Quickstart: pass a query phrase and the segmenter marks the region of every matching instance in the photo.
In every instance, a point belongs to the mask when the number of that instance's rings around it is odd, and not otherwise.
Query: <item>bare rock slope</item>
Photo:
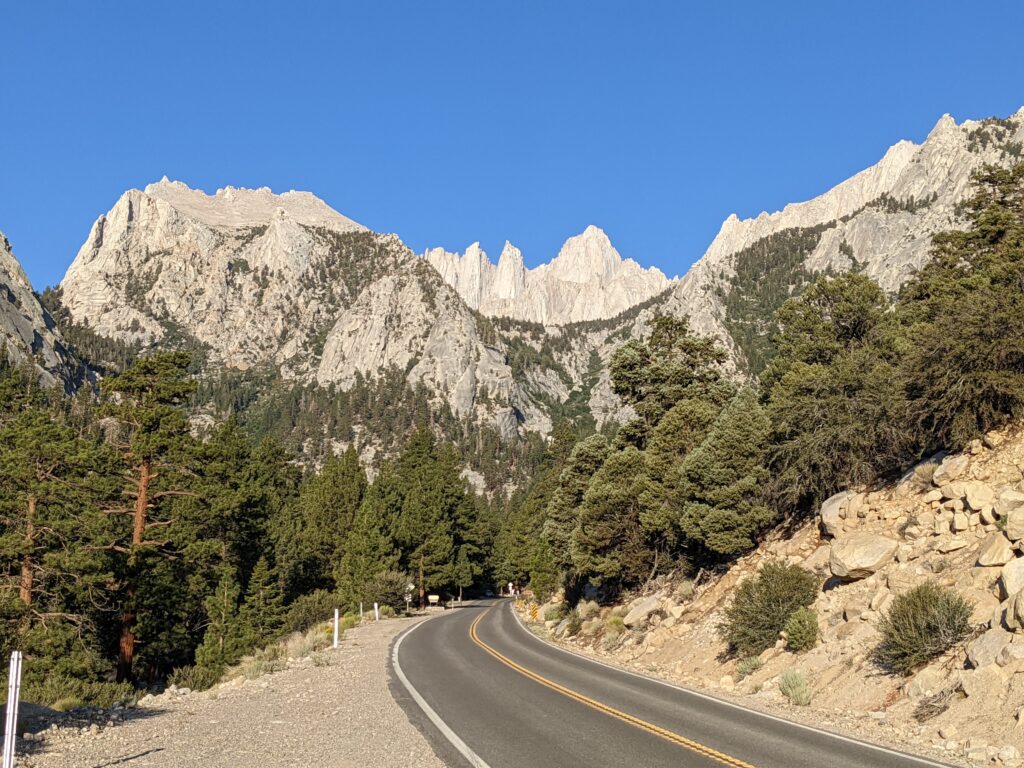
[[[16,364],[29,361],[36,365],[45,383],[51,384],[59,380],[68,385],[72,379],[73,365],[60,332],[37,298],[27,277],[12,251],[9,240],[0,232],[0,345],[6,348],[8,360]]]

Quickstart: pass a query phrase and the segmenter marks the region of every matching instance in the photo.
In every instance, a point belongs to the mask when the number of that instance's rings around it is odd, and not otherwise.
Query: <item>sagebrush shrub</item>
[[[779,682],[779,691],[793,704],[799,706],[809,706],[812,697],[805,677],[801,671],[790,669],[783,673]]]
[[[816,613],[811,608],[803,607],[796,610],[787,621],[784,630],[787,637],[787,646],[791,650],[798,653],[810,650],[817,644],[819,627]]]
[[[816,576],[798,566],[775,561],[766,564],[758,575],[743,582],[736,591],[733,602],[725,611],[725,618],[719,630],[733,652],[743,656],[756,656],[774,644],[792,614],[800,608],[808,606],[814,601],[818,588]]]
[[[892,672],[907,674],[928,663],[968,637],[971,631],[970,620],[972,605],[955,591],[927,581],[896,597],[889,610],[877,624],[882,638],[873,651],[873,659],[882,667]]]
[[[576,610],[574,610],[569,612],[567,617],[568,621],[566,628],[566,634],[571,637],[577,635],[581,631],[583,622],[579,614]]]
[[[39,681],[29,681],[22,685],[21,700],[47,706],[60,703],[64,709],[72,709],[76,706],[89,705],[104,708],[112,707],[115,703],[133,700],[138,696],[132,684],[97,681],[86,681],[66,675],[54,673]]]
[[[219,682],[224,672],[224,668],[197,665],[175,668],[169,677],[168,682],[181,688],[188,688],[195,691],[203,691],[208,689]]]
[[[755,673],[763,667],[763,661],[757,656],[741,659],[737,665],[737,680],[742,680],[750,675]]]
[[[317,590],[296,598],[288,607],[281,633],[302,632],[319,623],[332,619],[334,610],[340,606],[338,597],[334,594],[325,590]]]
[[[547,608],[544,613],[544,621],[560,621],[565,615],[565,609],[564,605],[560,604],[558,605]]]

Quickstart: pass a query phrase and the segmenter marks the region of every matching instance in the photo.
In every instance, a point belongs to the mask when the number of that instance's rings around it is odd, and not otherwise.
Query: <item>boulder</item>
[[[995,504],[996,512],[999,516],[1004,516],[1010,511],[1024,506],[1024,492],[1018,490],[1013,488],[1006,488],[1001,491]]]
[[[1002,669],[993,663],[988,666],[969,670],[965,670],[960,673],[961,688],[968,698],[976,699],[976,705],[983,706],[985,702],[1004,690],[1007,682],[1006,676]]]
[[[1000,573],[999,581],[1002,593],[1005,598],[1016,595],[1024,588],[1024,558],[1015,558],[1003,566]]]
[[[964,498],[968,506],[975,512],[980,512],[984,506],[994,505],[996,498],[994,490],[988,484],[978,481],[972,481],[964,483]]]
[[[1019,667],[1024,661],[1024,643],[1017,642],[1006,645],[1000,651],[995,661],[999,666],[1004,667],[1010,666]]]
[[[829,563],[832,574],[838,578],[850,581],[865,578],[876,572],[892,561],[898,547],[898,542],[884,536],[861,532],[857,532],[837,541],[832,544]]]
[[[836,537],[843,532],[843,520],[846,515],[846,508],[849,500],[854,494],[848,491],[843,491],[828,498],[821,506],[819,513],[821,525],[828,536]]]
[[[977,559],[977,564],[984,567],[1001,566],[1014,559],[1015,555],[1009,541],[1001,532],[995,532],[988,535],[983,541]]]
[[[940,541],[935,548],[939,552],[944,554],[953,552],[964,548],[969,544],[966,540],[958,536],[952,538]]]
[[[657,596],[652,596],[642,599],[634,603],[631,609],[624,618],[624,624],[628,627],[636,627],[641,625],[648,620],[651,615],[660,609],[661,605],[661,599]]]
[[[945,457],[935,470],[932,476],[932,482],[937,486],[941,486],[954,480],[963,474],[969,466],[969,456],[962,454]]]
[[[1005,530],[1007,538],[1014,542],[1024,540],[1024,506],[1010,509],[1003,515],[1006,521]]]
[[[1013,595],[1004,602],[1000,607],[997,615],[1003,624],[1008,628],[1015,631],[1024,628],[1024,593],[1018,592]]]
[[[964,512],[955,512],[953,516],[952,525],[952,530],[956,532],[966,531],[969,527],[969,516]]]
[[[913,701],[918,699],[935,694],[942,690],[946,676],[941,670],[933,667],[926,667],[917,673],[906,685],[906,693]]]
[[[994,627],[985,632],[970,644],[967,651],[968,661],[973,668],[978,668],[994,664],[1005,647],[1009,645],[1012,639],[1012,635],[1001,627]]]

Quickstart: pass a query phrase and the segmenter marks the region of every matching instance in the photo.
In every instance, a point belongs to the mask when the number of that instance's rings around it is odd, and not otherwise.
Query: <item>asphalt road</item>
[[[507,601],[493,601],[457,609],[419,625],[397,639],[392,651],[393,693],[415,724],[425,732],[447,765],[480,768],[554,768],[642,766],[652,768],[752,768],[921,768],[940,764],[815,730],[594,662],[550,646],[528,632],[517,621]]]

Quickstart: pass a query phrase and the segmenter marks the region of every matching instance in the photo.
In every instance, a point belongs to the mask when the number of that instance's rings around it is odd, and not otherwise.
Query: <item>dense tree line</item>
[[[414,431],[393,463],[385,462],[371,484],[353,449],[327,459],[319,473],[303,472],[292,455],[270,437],[256,442],[231,418],[198,437],[188,419],[196,388],[188,353],[165,352],[138,357],[119,374],[103,378],[98,398],[87,393],[75,398],[40,388],[35,371],[0,362],[0,649],[25,651],[25,698],[49,705],[62,698],[107,702],[129,693],[132,685],[159,682],[175,669],[198,664],[210,682],[244,654],[285,632],[328,617],[333,606],[348,610],[365,601],[403,608],[408,583],[415,586],[414,601],[435,590],[449,596],[483,582],[494,528],[489,507],[467,489],[455,449],[436,442],[428,428]]]
[[[1008,169],[989,167],[977,173],[975,193],[962,207],[967,227],[935,236],[931,260],[892,298],[864,274],[822,275],[775,312],[765,368],[756,386],[738,387],[723,373],[724,352],[713,340],[692,335],[684,320],[657,317],[646,340],[628,342],[613,357],[610,370],[613,389],[637,414],[613,438],[557,433],[531,485],[515,496],[495,543],[495,570],[503,578],[526,580],[543,596],[563,586],[571,603],[588,583],[609,593],[638,586],[655,573],[715,566],[753,547],[762,533],[781,520],[809,514],[832,492],[889,478],[934,451],[962,448],[979,435],[1021,416],[1024,411],[1024,164]]]

